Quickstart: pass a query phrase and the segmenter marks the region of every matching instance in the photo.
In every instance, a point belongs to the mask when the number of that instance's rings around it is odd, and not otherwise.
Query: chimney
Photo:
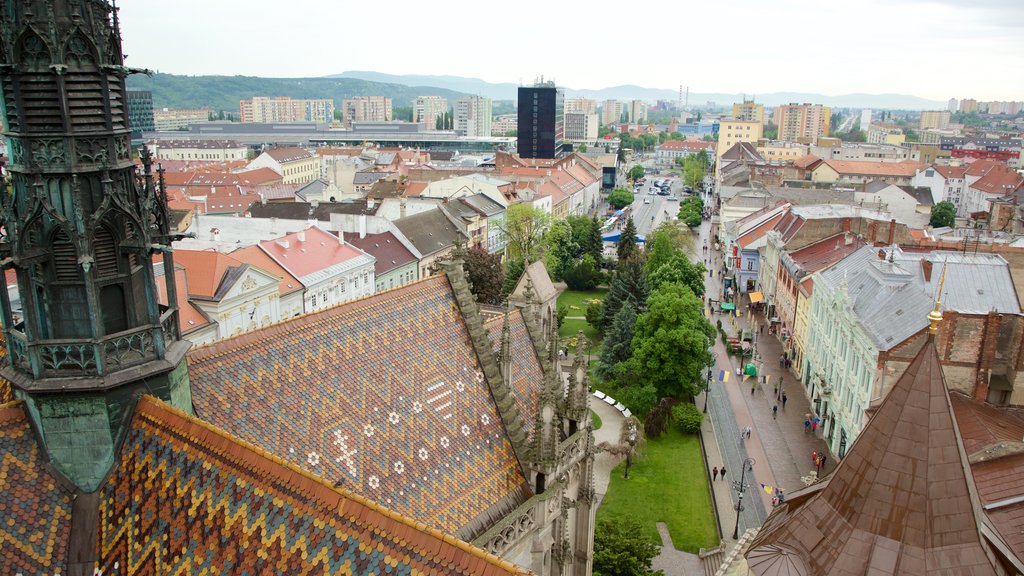
[[[931,274],[933,265],[928,259],[923,259],[921,262],[922,269],[924,276],[925,282],[930,282]]]
[[[277,244],[285,249],[288,249],[290,245],[288,241],[283,239],[280,239],[276,240]]]
[[[884,249],[879,249],[878,254],[878,256],[879,260],[883,261],[886,259],[886,255]]]
[[[359,238],[365,238],[366,234],[366,226],[367,218],[366,214],[361,214],[359,221]]]
[[[888,245],[893,245],[894,241],[896,221],[894,218],[890,220],[889,226]]]
[[[375,205],[375,201],[373,197],[367,196],[366,201],[366,206],[368,210],[373,209]]]
[[[340,230],[338,232],[339,245],[343,245],[345,244],[344,239],[344,231]]]
[[[297,233],[297,239],[300,243],[304,243],[306,238],[305,237],[305,230],[302,230]]]
[[[211,228],[211,231],[210,231],[212,235],[213,241],[220,241],[220,232],[219,228]]]
[[[853,241],[853,236],[850,232],[846,232],[844,236],[844,241],[846,246],[852,245]]]

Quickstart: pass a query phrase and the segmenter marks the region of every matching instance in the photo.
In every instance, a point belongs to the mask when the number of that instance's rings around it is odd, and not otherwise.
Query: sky
[[[119,3],[126,64],[174,74],[202,75],[213,74],[276,77],[315,77],[355,70],[389,73],[465,76],[493,82],[532,82],[539,74],[571,89],[596,89],[625,84],[676,90],[681,84],[698,93],[730,93],[813,92],[832,96],[853,93],[898,93],[934,99],[1024,100],[1024,0],[731,0],[727,2],[666,1],[626,2],[444,0],[439,2],[316,0],[123,0]]]

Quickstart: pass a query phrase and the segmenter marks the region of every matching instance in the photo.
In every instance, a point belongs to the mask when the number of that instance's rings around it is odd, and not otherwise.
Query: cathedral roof
[[[140,400],[123,445],[120,461],[99,495],[99,569],[105,574],[151,571],[162,573],[360,573],[526,574],[524,570],[479,549],[332,485],[304,470],[148,396]]]
[[[480,518],[503,515],[526,500],[530,491],[499,415],[447,277],[442,275],[284,322],[192,351],[189,357],[193,402],[199,417],[322,478],[387,507],[464,538],[471,538]]]
[[[6,574],[51,574],[65,572],[71,526],[73,493],[48,470],[45,453],[39,448],[21,401],[0,404],[0,517],[4,518],[0,526],[0,561]]]
[[[516,308],[509,312],[510,348],[512,355],[511,378],[510,386],[513,393],[514,400],[522,421],[526,426],[527,437],[532,436],[533,428],[532,424],[539,410],[541,393],[544,381],[544,375],[540,356],[544,351],[537,351],[529,335],[521,309]],[[500,353],[503,324],[503,315],[486,321],[485,325],[496,355]]]
[[[996,573],[986,553],[979,526],[977,500],[934,342],[930,338],[895,385],[837,468],[825,482],[797,495],[773,511],[747,553],[750,569],[759,576],[782,574],[880,575],[891,574],[911,575],[938,574],[983,575]]]

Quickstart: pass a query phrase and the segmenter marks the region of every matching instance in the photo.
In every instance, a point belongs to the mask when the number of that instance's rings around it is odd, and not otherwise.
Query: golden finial
[[[936,293],[934,309],[929,313],[928,317],[930,324],[929,334],[934,335],[937,333],[938,325],[942,320],[942,314],[940,310],[941,301],[941,297],[948,264],[945,260],[943,263],[943,271],[940,280],[940,284]]]

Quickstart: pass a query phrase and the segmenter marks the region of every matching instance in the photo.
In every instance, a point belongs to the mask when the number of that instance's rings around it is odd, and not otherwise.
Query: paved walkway
[[[711,315],[712,324],[721,319],[731,333],[747,327],[754,328],[756,347],[762,362],[757,363],[759,376],[768,375],[768,384],[736,375],[741,358],[728,356],[721,339],[717,339],[714,348],[718,370],[730,371],[729,380],[723,384],[714,376],[708,400],[709,419],[705,424],[705,439],[708,449],[708,467],[727,467],[727,481],[714,482],[716,501],[726,543],[730,543],[736,519],[735,504],[738,496],[733,483],[738,481],[743,460],[748,457],[755,459],[752,473],[747,474],[744,510],[740,517],[739,532],[760,526],[771,509],[771,496],[761,489],[761,484],[777,487],[789,492],[805,486],[802,478],[815,474],[810,454],[826,450],[826,446],[819,436],[805,433],[803,425],[805,415],[811,411],[809,403],[794,373],[779,367],[778,359],[782,352],[782,345],[776,337],[760,333],[759,327],[765,319],[757,314],[750,318],[745,314],[747,297],[740,296],[740,317]],[[707,257],[701,249],[708,237],[710,225],[706,222],[700,228],[700,240],[695,243],[695,257],[702,261],[707,258],[715,276],[706,278],[707,294],[715,296],[721,294],[721,257],[709,251]],[[779,382],[788,399],[784,409],[776,395],[775,384]],[[753,432],[749,440],[740,440],[740,430],[751,425]],[[829,453],[826,469],[832,470],[836,459]],[[778,413],[773,417],[772,407],[779,405]],[[698,399],[698,406],[704,402],[703,393]]]

